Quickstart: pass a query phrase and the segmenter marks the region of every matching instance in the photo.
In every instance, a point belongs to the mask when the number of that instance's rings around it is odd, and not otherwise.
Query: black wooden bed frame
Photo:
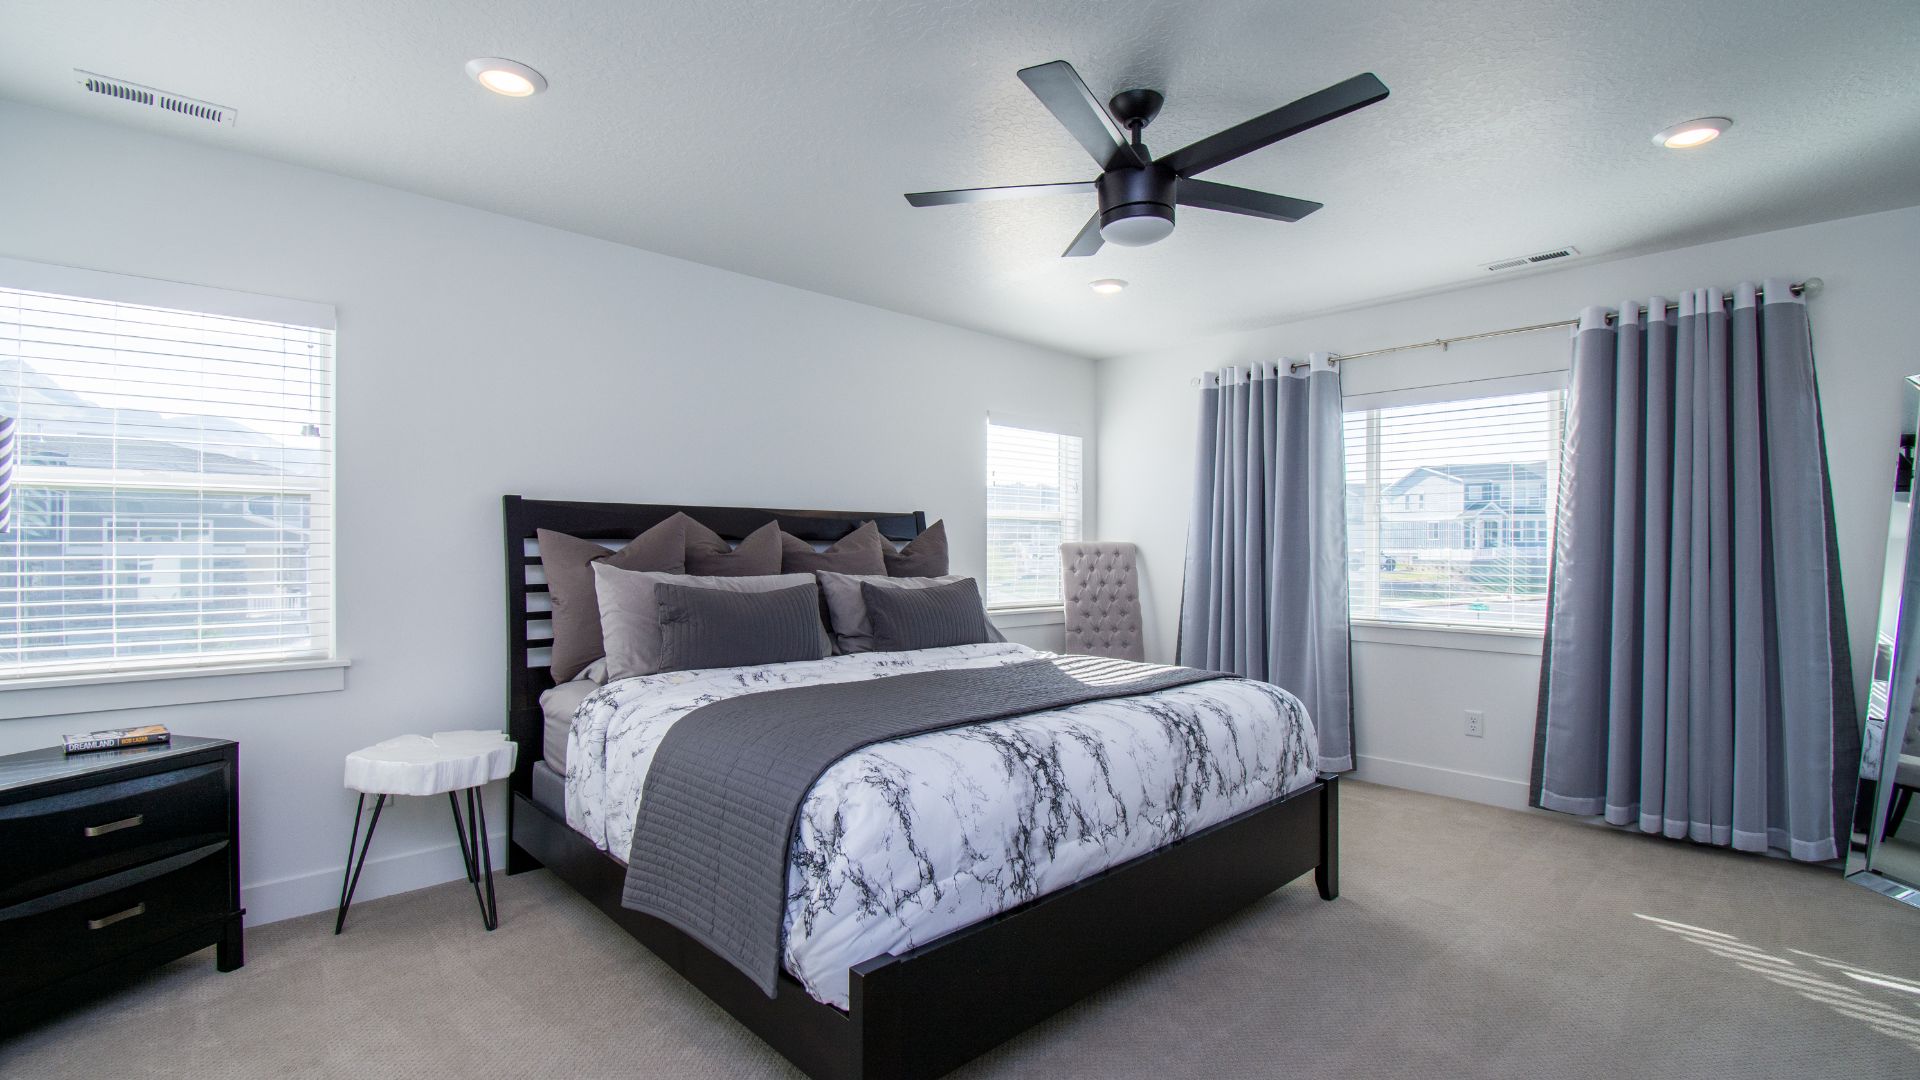
[[[528,609],[529,597],[546,589],[526,579],[539,559],[527,551],[537,527],[591,539],[624,541],[682,510],[736,542],[768,521],[807,541],[832,542],[871,519],[890,540],[907,541],[925,529],[925,513],[878,513],[541,501],[504,497],[509,675],[508,732],[519,748],[508,807],[508,875],[546,866],[752,1031],[816,1080],[914,1080],[942,1075],[1311,870],[1322,898],[1337,896],[1337,777],[1324,775],[1305,788],[1077,883],[901,954],[876,956],[851,968],[848,1011],[818,1002],[784,971],[775,997],[769,999],[749,978],[677,929],[620,905],[625,866],[530,799],[533,765],[542,759],[543,720],[538,697],[553,684],[544,659],[547,615]]]

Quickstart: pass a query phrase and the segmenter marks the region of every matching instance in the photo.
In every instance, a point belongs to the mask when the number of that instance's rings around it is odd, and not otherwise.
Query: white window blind
[[[0,536],[0,679],[327,657],[333,652],[332,329],[0,287],[0,415],[17,417],[12,526]]]
[[[1356,620],[1423,625],[1458,625],[1542,630],[1558,491],[1563,392],[1555,391],[1350,411],[1345,420],[1351,611]]]
[[[1080,540],[1082,504],[1082,439],[1074,436],[989,424],[987,466],[987,555],[986,602],[993,607],[1058,605],[1062,598],[1060,543]]]

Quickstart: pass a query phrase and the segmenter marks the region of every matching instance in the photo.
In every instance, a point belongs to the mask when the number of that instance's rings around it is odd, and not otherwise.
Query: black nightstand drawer
[[[76,1000],[104,991],[148,968],[214,945],[216,969],[229,972],[244,964],[244,932],[239,880],[239,752],[233,741],[176,734],[170,743],[69,755],[60,746],[0,756],[0,1038]]]
[[[230,914],[228,844],[223,841],[0,910],[0,954],[8,959],[0,969],[0,999],[16,997],[71,973],[77,956],[99,964],[220,919]]]
[[[225,837],[229,830],[229,773],[224,763],[209,763],[127,779],[2,806],[0,810],[0,906],[106,875],[133,865],[200,847]]]

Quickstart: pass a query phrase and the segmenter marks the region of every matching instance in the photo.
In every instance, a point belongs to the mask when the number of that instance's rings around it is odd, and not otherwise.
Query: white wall
[[[1003,409],[1093,437],[1094,372],[1088,361],[332,175],[0,102],[0,255],[337,304],[340,645],[352,662],[344,692],[101,714],[0,721],[0,753],[52,744],[62,732],[144,721],[241,742],[244,897],[254,923],[332,906],[353,808],[339,781],[345,752],[398,733],[501,725],[505,688],[500,496],[926,511],[947,521],[957,573],[982,570],[985,415]],[[409,799],[385,819],[359,895],[366,897],[456,877],[459,865],[444,805]],[[1057,627],[1009,631],[1023,641],[1057,641]]]
[[[1104,361],[1100,364],[1100,534],[1141,544],[1150,656],[1170,659],[1174,644],[1195,434],[1195,401],[1189,379],[1205,368],[1321,351],[1349,352],[1574,317],[1582,307],[1770,276],[1821,277],[1827,288],[1810,305],[1824,408],[1857,684],[1863,691],[1886,533],[1902,376],[1920,371],[1920,340],[1911,323],[1920,276],[1920,207],[1835,221],[1640,257],[1582,265],[1195,342],[1178,348]],[[1354,646],[1356,738],[1362,776],[1510,805],[1525,803],[1539,668],[1537,651],[1514,653],[1513,642],[1474,636],[1373,635],[1452,643],[1448,648],[1358,640]],[[1352,394],[1566,367],[1566,331],[1551,331],[1354,361],[1342,371],[1344,389]],[[1485,738],[1465,738],[1462,712],[1471,707],[1487,711]]]

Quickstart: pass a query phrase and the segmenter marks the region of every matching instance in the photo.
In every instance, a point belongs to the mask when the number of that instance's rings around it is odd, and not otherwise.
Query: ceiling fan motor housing
[[[1113,169],[1103,173],[1095,182],[1100,216],[1100,234],[1105,241],[1125,246],[1143,246],[1161,240],[1173,230],[1178,176],[1165,165],[1153,163],[1143,167]]]

